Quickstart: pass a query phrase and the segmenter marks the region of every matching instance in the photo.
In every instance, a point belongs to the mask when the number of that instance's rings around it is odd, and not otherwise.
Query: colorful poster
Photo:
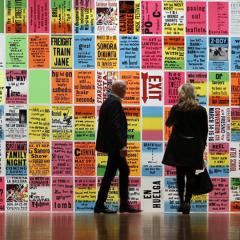
[[[147,141],[159,141],[163,140],[163,108],[161,107],[153,106],[155,107],[151,107],[147,106],[149,107],[142,107],[142,140]]]
[[[6,16],[6,32],[9,33],[26,33],[27,31],[27,0],[6,0],[6,12],[5,10]]]
[[[240,141],[240,108],[231,108],[231,141],[237,141],[235,142]]]
[[[164,104],[167,105],[173,105],[177,103],[178,99],[178,89],[184,82],[184,72],[164,72],[164,80],[165,78],[164,85],[164,90],[165,88],[164,95]]]
[[[239,212],[240,210],[240,178],[231,178],[230,181],[230,211],[235,212]]]
[[[27,47],[26,49],[27,44],[27,40],[25,35],[7,35],[6,38],[6,67],[9,68],[26,68],[27,66]]]
[[[4,9],[5,11],[4,5],[4,1],[1,1],[0,4],[1,13],[0,18],[0,33],[4,33]]]
[[[73,143],[69,141],[52,141],[52,150],[51,154],[52,154],[51,158],[52,162],[52,175],[55,176],[72,176],[73,174]]]
[[[147,212],[155,212],[156,210],[159,212],[163,212],[163,204],[164,206],[163,197],[163,178],[151,177],[142,177],[142,209]]]
[[[230,176],[233,177],[239,177],[240,175],[240,143],[238,142],[231,142],[230,145],[230,152],[229,150],[230,158]]]
[[[5,147],[5,143],[4,141],[0,141],[0,176],[4,176],[6,175],[5,172],[6,166],[5,168],[6,162],[4,158],[5,154],[4,153]]]
[[[74,157],[75,155],[75,176],[94,176],[96,175],[95,168],[96,160],[95,153],[95,143],[93,142],[75,142]]]
[[[31,33],[49,33],[49,8],[50,0],[40,0],[42,1],[34,0],[28,0],[28,32]]]
[[[177,212],[177,209],[180,203],[179,200],[177,188],[176,182],[176,178],[174,177],[165,177],[164,188],[164,212]]]
[[[231,113],[230,108],[216,107],[209,107],[208,118],[208,123],[209,127],[208,138],[209,142],[223,142],[230,141],[230,117]]]
[[[141,157],[141,150],[140,143],[138,142],[129,142],[127,146],[128,150],[127,161],[130,171],[129,177],[130,176],[140,176],[141,168],[141,163],[140,165]]]
[[[52,211],[66,212],[67,211],[73,211],[73,178],[71,177],[52,177]]]
[[[73,75],[72,71],[64,70],[52,70],[52,103],[55,104],[72,104],[72,81]]]
[[[77,69],[94,69],[95,67],[95,36],[85,35],[81,36],[75,36],[74,41],[74,68]]]
[[[128,124],[128,131],[127,135],[128,141],[140,141],[140,107],[125,107],[124,109],[124,113],[125,112]]]
[[[158,70],[162,69],[162,37],[158,36],[142,36],[141,41],[141,55],[142,65],[142,69],[153,69]]]
[[[94,177],[76,177],[75,180],[75,211],[89,211],[93,209],[95,205],[96,197],[96,178]]]
[[[6,104],[27,104],[27,92],[28,88],[27,87],[27,71],[25,70],[6,70],[6,77],[5,81],[6,93],[5,92],[6,100]]]
[[[141,183],[141,178],[139,177],[130,177],[129,180],[129,201],[128,201],[130,206],[136,209],[141,209],[141,199],[140,195]]]
[[[141,75],[142,91],[141,95],[142,93],[141,100],[142,98],[142,103],[146,105],[163,105],[163,79],[162,72],[156,71],[146,71],[148,72],[142,71]]]
[[[5,36],[1,35],[0,36],[0,44],[2,51],[3,54],[0,55],[0,69],[3,69],[5,66],[5,51],[6,46],[5,41]],[[0,16],[1,18],[1,14]]]
[[[72,68],[72,63],[73,59],[72,54],[72,36],[60,36],[52,35],[51,38],[51,67],[54,69],[68,69]]]
[[[95,140],[95,132],[96,128],[95,117],[95,107],[93,106],[75,106],[74,109],[74,140]]]
[[[207,105],[207,72],[187,72],[187,82],[189,82],[194,86],[195,90],[196,98],[199,104],[205,106]]]
[[[164,68],[167,69],[172,70],[176,69],[179,70],[183,70],[185,67],[184,47],[184,37],[179,36],[177,37],[164,37]]]
[[[206,2],[193,1],[195,2],[186,2],[186,34],[189,35],[206,35],[207,30],[206,17],[206,15],[207,7]]]
[[[50,177],[30,177],[29,180],[29,210],[32,211],[50,211],[51,209],[51,194],[50,181]]]
[[[4,89],[5,87],[5,80],[6,82],[5,74],[3,70],[0,70],[0,104],[4,104],[5,102],[5,93],[4,95],[5,89]]]
[[[27,165],[28,167],[27,160],[27,142],[25,141],[6,141],[6,176],[26,176],[27,174]]]
[[[162,2],[160,1],[142,1],[141,6],[141,18],[142,30],[142,34],[161,34],[162,32]]]
[[[111,91],[112,86],[112,82],[115,80],[118,80],[118,72],[116,71],[97,71],[97,84],[96,89],[97,104],[102,104],[104,100],[106,100],[109,95]]]
[[[76,34],[81,33],[94,33],[95,17],[95,12],[94,14],[95,9],[94,0],[75,0],[74,3],[74,26],[75,32]]]
[[[28,128],[29,138],[31,140],[50,140],[50,108],[47,106],[29,106],[29,130]]]
[[[161,142],[142,142],[142,147],[141,151],[142,153],[141,160],[142,172],[142,176],[163,176],[163,167],[161,163],[161,159],[163,158],[163,143]]]
[[[108,159],[108,155],[106,153],[98,152],[97,153],[97,176],[104,176],[104,174],[105,172]]]
[[[3,140],[4,138],[4,106],[0,106],[0,140]]]
[[[119,28],[120,34],[139,34],[140,32],[140,0],[131,0],[129,1],[119,1]]]
[[[72,33],[72,13],[72,1],[70,0],[51,0],[51,29],[52,33],[56,34],[57,33]]]
[[[186,69],[189,70],[207,70],[207,42],[206,37],[187,37],[186,40],[187,41],[186,44]]]
[[[28,209],[28,181],[27,177],[15,176],[13,177],[6,177],[6,210],[10,212],[17,211],[27,211]]]
[[[164,0],[163,3],[163,18],[164,34],[167,35],[183,35],[185,31],[184,30],[184,24],[185,20],[184,15],[184,0],[178,0],[172,1],[168,0]]]
[[[228,2],[221,2],[217,1],[219,2],[208,2],[208,12],[212,14],[208,14],[208,34],[211,35],[228,35],[229,33],[228,27],[229,23]]]
[[[52,132],[52,139],[55,140],[72,140],[72,130],[73,126],[72,121],[73,115],[71,106],[52,106],[52,126],[51,124]]]
[[[240,35],[240,24],[239,20],[240,16],[240,2],[237,0],[231,0],[229,4],[230,6],[230,15],[231,13],[230,22],[230,26],[231,34],[234,35]]]
[[[6,105],[4,111],[5,109],[5,139],[8,140],[27,140],[27,107],[26,105],[22,106],[17,105],[11,106],[13,105]]]
[[[212,106],[229,106],[229,74],[225,72],[220,73],[218,72],[210,72],[209,75],[209,91],[210,89],[209,96],[209,105]]]
[[[118,48],[117,37],[116,35],[110,36],[101,36],[99,35],[96,37],[97,41],[97,53],[96,51],[97,57],[97,68],[100,69],[117,69],[118,65]]]
[[[29,142],[29,176],[50,176],[50,142]]]
[[[83,71],[74,71],[74,103],[77,104],[94,104],[95,102],[95,72],[94,70],[90,71],[86,70],[81,70]]]
[[[229,178],[212,178],[213,186],[213,191],[209,193],[209,197],[208,210],[210,212],[228,212],[229,210]]]
[[[204,195],[193,195],[192,199],[191,200],[191,212],[201,212],[206,213],[207,211],[207,207],[208,203],[207,199],[207,194],[202,194]]]
[[[5,211],[5,177],[0,177],[0,212]]]
[[[126,71],[120,71],[119,75],[120,75],[119,79],[125,81],[127,85],[127,91],[125,96],[123,100],[123,105],[139,105],[140,103],[140,75],[139,71],[130,71],[132,72]]]
[[[49,36],[45,35],[30,35],[28,45],[29,43],[28,49],[29,47],[29,54],[28,52],[29,58],[29,68],[49,68],[50,66],[50,47]]]
[[[214,37],[210,37],[209,40],[209,70],[212,70],[227,71],[229,68],[228,56],[229,48],[228,38],[224,37],[219,38]]]
[[[231,40],[231,71],[236,71],[240,72],[240,38],[238,37],[232,37]],[[240,9],[239,10],[240,12]]]
[[[209,153],[208,157],[209,173],[211,177],[228,177],[229,175],[229,143],[223,142],[225,143],[209,143]]]
[[[136,36],[127,35],[123,36],[120,36],[119,43],[119,60],[120,64],[119,68],[122,69],[139,69],[140,67],[140,45],[139,36]]]
[[[232,72],[231,75],[231,106],[239,106],[240,104],[240,73]]]
[[[108,34],[117,34],[118,32],[119,27],[118,26],[118,1],[116,0],[107,0],[109,1],[103,0],[96,0],[96,29],[98,34],[103,34],[101,33]]]

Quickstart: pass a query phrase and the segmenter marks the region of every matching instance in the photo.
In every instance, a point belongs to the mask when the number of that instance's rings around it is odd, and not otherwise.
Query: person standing
[[[127,154],[127,120],[121,104],[122,100],[126,93],[126,82],[121,80],[115,80],[112,85],[112,91],[108,98],[104,101],[100,109],[99,116],[98,130],[97,135],[96,146],[96,150],[100,152],[108,153],[108,160],[105,173],[98,193],[98,197],[94,209],[94,213],[115,213],[117,212],[110,209],[105,206],[105,202],[107,198],[111,183],[116,174],[117,168],[119,171],[119,181],[120,203],[120,212],[126,212],[135,213],[140,211],[129,206],[128,199],[128,186],[129,168],[126,160]]]
[[[169,116],[166,121],[166,127],[173,127],[164,155],[162,163],[168,165],[176,167],[177,188],[180,200],[180,204],[178,211],[188,215],[190,211],[190,203],[192,196],[191,188],[194,184],[195,174],[196,169],[203,169],[204,165],[203,154],[206,146],[208,133],[208,119],[206,109],[198,104],[195,94],[194,87],[189,83],[185,83],[179,89],[179,96],[178,103],[171,108]]]

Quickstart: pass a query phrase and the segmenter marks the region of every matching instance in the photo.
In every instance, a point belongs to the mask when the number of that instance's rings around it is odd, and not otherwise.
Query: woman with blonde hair
[[[172,132],[167,145],[163,159],[163,164],[164,164],[176,167],[177,186],[180,200],[180,204],[178,211],[188,215],[190,211],[190,203],[192,195],[191,188],[194,184],[195,172],[196,169],[203,169],[204,164],[203,157],[203,153],[206,146],[208,131],[208,119],[206,109],[198,104],[195,94],[194,87],[189,82],[181,86],[178,91],[179,93],[179,98],[177,104],[172,107],[166,122],[166,127],[173,127]],[[186,182],[184,181],[186,176]]]

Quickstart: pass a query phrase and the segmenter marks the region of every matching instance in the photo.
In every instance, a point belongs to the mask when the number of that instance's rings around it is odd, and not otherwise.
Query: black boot
[[[183,208],[182,213],[185,214],[189,214],[190,212],[190,202],[186,202],[183,204]]]

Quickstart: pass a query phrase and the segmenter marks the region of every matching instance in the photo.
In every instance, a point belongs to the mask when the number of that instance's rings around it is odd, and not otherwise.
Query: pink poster
[[[206,2],[187,2],[186,5],[186,34],[191,35],[205,35],[206,33]]]
[[[40,0],[42,1],[36,0],[28,0],[28,19],[29,29],[29,33],[48,33],[49,31],[49,0]]]
[[[229,32],[228,31],[229,17],[228,12],[228,2],[209,2],[208,5],[208,12],[211,14],[208,14],[209,31],[209,35],[228,35]]]
[[[164,75],[164,79],[165,79],[164,83],[164,87],[165,91],[164,96],[165,105],[173,105],[177,103],[178,97],[178,89],[184,82],[184,72],[165,72]]]
[[[73,168],[72,163],[73,159],[72,154],[72,142],[66,141],[53,141],[52,144],[52,175],[59,176],[72,176],[73,172]]]
[[[73,178],[71,177],[53,177],[52,180],[52,210],[55,211],[73,211]]]
[[[142,15],[141,13],[142,19],[142,34],[161,34],[162,32],[162,2],[160,1],[143,1],[141,7]]]
[[[212,181],[214,186],[213,191],[209,193],[209,212],[228,212],[229,210],[229,178],[212,178]]]
[[[0,177],[0,211],[4,211],[5,209],[5,181],[4,177]]]
[[[136,209],[141,209],[141,199],[140,194],[141,182],[141,178],[139,177],[130,177],[129,180],[129,202],[130,206]]]
[[[169,176],[176,176],[176,168],[171,166],[164,165],[164,174],[165,178],[167,176],[171,177]]]

